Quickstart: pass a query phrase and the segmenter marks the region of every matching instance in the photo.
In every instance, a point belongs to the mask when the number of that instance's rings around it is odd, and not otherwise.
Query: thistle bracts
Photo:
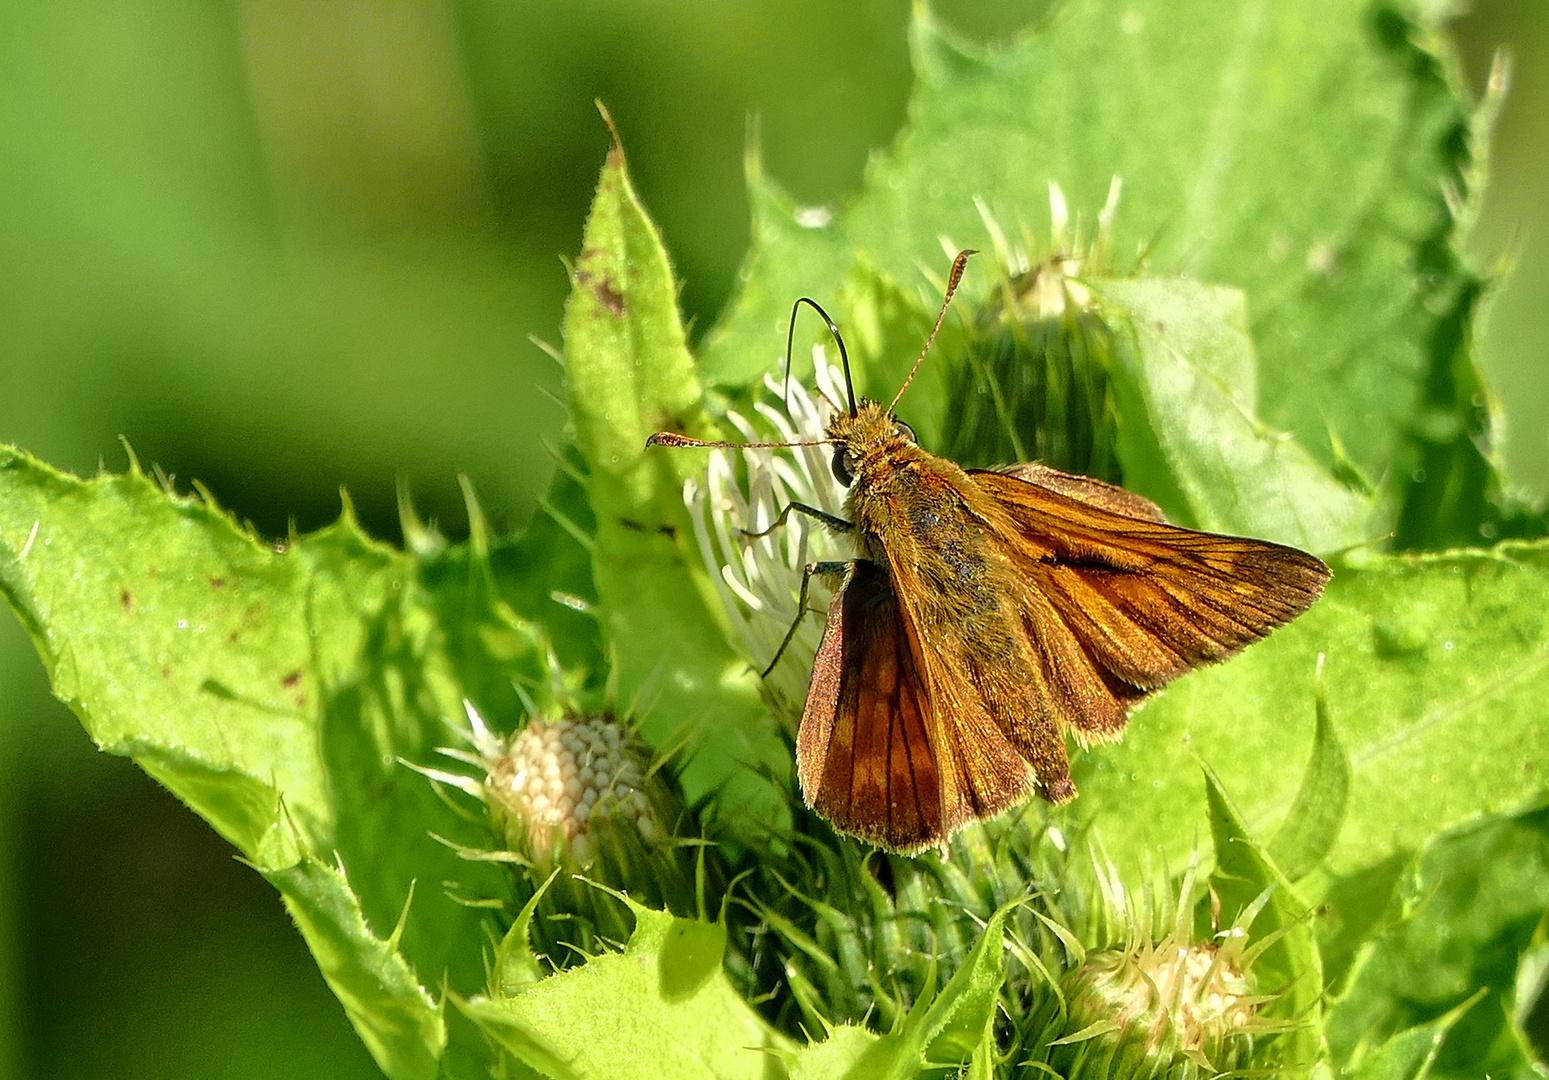
[[[474,775],[420,768],[431,779],[475,797],[481,806],[473,816],[488,829],[489,847],[456,846],[465,857],[509,866],[510,897],[473,901],[499,911],[497,931],[503,935],[518,911],[537,898],[529,930],[532,951],[554,968],[567,967],[627,938],[634,920],[614,891],[654,908],[693,914],[709,876],[717,886],[723,876],[705,865],[705,848],[678,833],[689,831],[687,811],[674,778],[629,724],[608,713],[534,716],[507,737],[495,734],[471,703],[466,705],[467,727],[457,729],[467,747],[443,747],[441,753],[473,768]]]
[[[996,256],[988,265],[996,279],[978,318],[971,324],[964,362],[951,379],[943,454],[966,465],[982,466],[1034,460],[1059,469],[1113,482],[1122,480],[1114,447],[1118,415],[1108,375],[1113,362],[1113,337],[1082,280],[1113,274],[1112,234],[1121,185],[1115,177],[1091,242],[1084,237],[1079,222],[1072,226],[1063,193],[1057,185],[1050,184],[1051,236],[1046,244],[1027,236],[1015,242],[982,204],[979,208]]]
[[[1251,941],[1248,932],[1275,890],[1268,889],[1238,915],[1231,927],[1214,928],[1215,896],[1194,872],[1186,873],[1172,894],[1156,890],[1126,891],[1112,863],[1094,855],[1092,868],[1098,896],[1089,911],[1075,920],[1058,991],[1045,999],[1051,1028],[1063,1028],[1056,1037],[1043,1039],[1043,1060],[1069,1080],[1146,1080],[1157,1077],[1191,1080],[1253,1066],[1255,1043],[1295,1025],[1263,1014],[1264,1008],[1277,1000],[1273,988],[1261,993],[1253,963],[1280,935],[1276,932]],[[1211,912],[1211,923],[1200,927],[1202,912]]]
[[[953,839],[949,852],[907,856],[879,851],[849,837],[841,837],[809,810],[798,813],[795,843],[785,859],[762,862],[736,892],[737,900],[758,918],[756,972],[766,981],[752,990],[770,996],[766,1014],[787,1030],[821,1031],[832,1024],[864,1022],[886,1031],[957,971],[997,910],[1020,901],[1006,921],[1008,941],[1034,942],[1033,955],[1057,951],[1060,944],[1041,917],[1052,910],[1047,885],[1062,878],[1064,857],[1050,842],[1044,808],[1032,804],[995,821],[966,829]],[[1025,949],[1008,952],[1009,991],[1002,1002],[1010,1017],[1022,1018],[1029,1004],[1025,990],[1038,977]]]

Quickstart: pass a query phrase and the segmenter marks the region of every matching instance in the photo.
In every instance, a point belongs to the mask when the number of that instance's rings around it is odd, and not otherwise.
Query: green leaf
[[[494,719],[497,730],[514,726],[514,719],[527,713],[527,702],[536,700],[541,707],[552,704],[552,674],[546,655],[553,641],[516,613],[506,596],[526,601],[523,576],[535,572],[550,572],[551,588],[561,584],[566,567],[564,549],[547,551],[519,542],[518,551],[534,557],[534,564],[512,575],[509,555],[496,565],[482,512],[465,482],[465,496],[470,525],[469,542],[425,557],[419,567],[419,576],[441,632],[440,646],[451,666],[463,697],[475,702],[482,716]],[[555,619],[562,631],[568,628],[562,620]],[[526,696],[518,692],[518,683],[526,689]],[[550,600],[548,608],[561,607]]]
[[[1311,756],[1295,798],[1283,824],[1268,845],[1268,853],[1290,881],[1298,881],[1320,865],[1335,846],[1348,809],[1351,774],[1350,762],[1336,735],[1321,685],[1316,696],[1316,722]]]
[[[1367,1060],[1370,1048],[1472,1002],[1476,989],[1494,1000],[1448,1022],[1452,1030],[1435,1062],[1434,1075],[1527,1075],[1531,1055],[1512,1019],[1521,958],[1535,939],[1549,896],[1549,811],[1540,810],[1513,820],[1490,821],[1438,840],[1425,851],[1402,886],[1403,920],[1369,944],[1346,990],[1333,1005],[1327,1030],[1335,1062]]]
[[[830,222],[828,214],[808,215],[765,173],[758,143],[750,141],[744,161],[751,215],[749,248],[734,304],[709,333],[699,356],[702,371],[714,384],[733,386],[751,385],[783,361],[788,323],[797,297],[817,295],[813,290],[835,288],[856,257],[842,230]],[[848,313],[830,305],[828,297],[818,297],[831,314],[848,322]],[[798,372],[810,369],[799,349],[794,358]]]
[[[841,1080],[848,1077],[859,1078],[865,1074],[856,1071],[868,1051],[880,1038],[876,1034],[862,1027],[845,1025],[834,1028],[822,1042],[813,1044],[797,1052],[789,1067],[790,1080]]]
[[[1430,1072],[1438,1051],[1453,1025],[1485,995],[1486,991],[1480,990],[1466,1001],[1433,1021],[1415,1026],[1397,1034],[1356,1067],[1339,1074],[1349,1080],[1423,1080]]]
[[[1512,1018],[1516,1034],[1525,1047],[1535,1047],[1529,1053],[1541,1060],[1549,1056],[1549,1049],[1546,1045],[1543,1017],[1549,1010],[1549,944],[1549,909],[1546,909],[1529,945],[1522,953],[1516,977]]]
[[[1266,1015],[1290,1021],[1297,1026],[1276,1036],[1270,1054],[1283,1068],[1302,1075],[1318,1058],[1322,1036],[1322,994],[1321,965],[1308,908],[1251,836],[1217,777],[1207,766],[1205,772],[1207,801],[1216,861],[1210,884],[1220,907],[1220,928],[1247,931],[1249,949],[1263,949],[1251,967],[1260,993],[1277,993],[1276,1000],[1265,1007]],[[1239,926],[1257,902],[1263,905],[1247,926]]]
[[[520,986],[537,981],[548,973],[533,950],[530,935],[532,919],[545,894],[564,868],[557,865],[545,881],[535,889],[532,896],[525,902],[495,950],[495,960],[491,973],[491,993],[500,996],[509,996]]]
[[[560,465],[532,520],[517,537],[490,539],[489,567],[500,596],[521,619],[542,624],[563,665],[570,670],[605,671],[607,664],[594,611],[597,600],[593,579],[591,541],[596,529],[585,486],[573,447],[559,454]]]
[[[1004,922],[1015,903],[997,910],[962,965],[938,995],[922,995],[896,1029],[867,1046],[843,1072],[825,1074],[860,1079],[914,1078],[925,1063],[950,1066],[970,1065],[979,1071],[992,1061],[995,1053],[993,1030],[999,992],[1004,981]]]
[[[647,504],[655,497],[660,469],[642,456],[647,437],[655,431],[702,425],[700,390],[677,311],[675,282],[661,239],[632,189],[621,147],[614,145],[601,173],[583,237],[583,250],[572,272],[572,289],[565,311],[565,365],[577,443],[591,468],[594,493],[600,488],[613,501]]]
[[[1114,378],[1120,410],[1119,453],[1127,486],[1157,498],[1175,521],[1209,531],[1256,536],[1325,554],[1368,540],[1373,510],[1370,501],[1338,484],[1295,439],[1267,429],[1257,418],[1257,365],[1242,292],[1182,279],[1141,279],[1092,282],[1109,321],[1128,325],[1132,347],[1118,349]],[[1180,493],[1183,505],[1168,505],[1171,492]]]
[[[446,1047],[447,1033],[440,1010],[427,993],[397,947],[403,919],[388,939],[378,938],[366,923],[359,901],[342,872],[310,856],[285,869],[264,871],[264,876],[282,893],[286,906],[350,1020],[385,1073],[392,1078],[431,1078],[439,1075],[438,1060]],[[412,903],[412,891],[402,916],[406,920]]]
[[[1549,682],[1549,544],[1508,544],[1489,551],[1418,557],[1370,557],[1340,565],[1323,599],[1307,614],[1226,664],[1194,671],[1135,712],[1122,742],[1080,754],[1075,774],[1082,793],[1071,809],[1080,820],[1099,822],[1106,847],[1122,866],[1160,857],[1183,866],[1198,839],[1183,823],[1198,819],[1203,794],[1187,779],[1197,758],[1210,763],[1237,798],[1249,829],[1268,834],[1283,820],[1297,793],[1299,774],[1286,763],[1307,761],[1315,727],[1315,670],[1324,654],[1323,684],[1351,763],[1348,812],[1326,864],[1334,878],[1356,874],[1420,849],[1434,833],[1485,813],[1514,811],[1539,799],[1546,787],[1549,738],[1540,710]],[[1306,887],[1314,897],[1327,890],[1326,878]]]
[[[618,684],[624,698],[649,707],[641,730],[660,747],[687,721],[695,725],[696,741],[682,779],[690,801],[719,790],[723,805],[768,820],[782,811],[775,792],[755,773],[759,766],[782,774],[790,764],[758,696],[756,677],[727,645],[714,592],[698,553],[682,498],[683,479],[702,470],[704,453],[666,448],[645,449],[646,438],[656,430],[705,431],[699,388],[678,314],[675,283],[662,241],[631,188],[622,151],[615,143],[603,168],[575,270],[564,325],[566,369],[578,447],[586,461],[588,494],[596,522],[592,564],[601,622],[616,657]]]
[[[1331,428],[1359,467],[1377,476],[1393,461],[1424,377],[1435,316],[1420,301],[1415,274],[1425,269],[1425,296],[1450,309],[1466,275],[1449,252],[1453,222],[1441,189],[1466,190],[1465,108],[1429,26],[1413,27],[1390,10],[1348,0],[1319,0],[1290,7],[1247,0],[1093,0],[1065,5],[1047,25],[996,54],[981,56],[953,42],[918,8],[912,41],[917,83],[906,128],[892,148],[874,160],[860,194],[828,223],[807,228],[758,170],[749,170],[755,241],[736,302],[706,342],[705,369],[716,384],[746,385],[778,355],[791,299],[810,294],[826,304],[858,259],[900,282],[920,282],[919,266],[944,268],[943,247],[991,247],[977,198],[1010,234],[1049,235],[1049,184],[1058,182],[1076,220],[1093,221],[1116,175],[1124,181],[1112,251],[1149,250],[1149,272],[1219,282],[1245,292],[1262,363],[1259,414],[1273,428],[1289,430],[1325,465],[1334,463]]]
[[[466,1014],[518,1061],[558,1080],[594,1078],[621,1080],[700,1076],[757,1080],[770,1074],[772,1054],[791,1051],[790,1043],[765,1025],[730,985],[721,967],[726,938],[724,927],[654,911],[630,902],[637,924],[624,952],[598,955],[581,967],[520,987],[508,997],[480,997],[458,1003]]]
[[[485,843],[399,759],[427,762],[451,737],[443,718],[460,715],[459,668],[474,669],[454,641],[464,627],[485,623],[497,644],[478,662],[498,666],[506,683],[517,670],[537,670],[541,642],[519,619],[493,611],[469,574],[440,580],[428,591],[414,559],[366,539],[348,516],[332,528],[276,548],[241,530],[207,500],[168,496],[137,470],[85,481],[59,473],[15,450],[0,449],[0,588],[31,633],[61,699],[71,706],[99,747],[134,759],[214,826],[285,893],[288,903],[351,1017],[390,1075],[415,1076],[440,1055],[446,1036],[406,988],[413,971],[428,985],[482,986],[485,933],[478,912],[452,900],[442,883],[473,899],[500,896],[505,886],[495,868],[460,860],[430,833]],[[362,972],[391,974],[380,995],[362,991]],[[416,882],[420,887],[399,935],[392,935]]]

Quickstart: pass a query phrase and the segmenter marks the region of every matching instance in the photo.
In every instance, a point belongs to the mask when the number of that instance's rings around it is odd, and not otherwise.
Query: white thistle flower
[[[854,553],[817,523],[800,514],[790,514],[784,526],[757,540],[745,534],[765,530],[790,502],[801,502],[837,517],[844,517],[845,491],[831,476],[829,446],[712,451],[705,481],[687,480],[684,491],[699,547],[732,629],[732,644],[756,671],[767,668],[798,615],[795,605],[805,564],[851,557]],[[1114,177],[1091,244],[1087,246],[1078,223],[1073,228],[1063,192],[1055,182],[1049,184],[1053,256],[1038,264],[1029,253],[1038,246],[1029,239],[1014,245],[981,201],[978,205],[1008,286],[1008,296],[1019,318],[1048,318],[1062,313],[1067,305],[1088,306],[1093,296],[1074,277],[1106,271],[1122,182]],[[754,406],[779,441],[819,440],[846,395],[840,371],[828,363],[823,348],[815,347],[814,361],[819,397],[793,382],[783,402],[781,381],[767,375],[764,382],[770,398]],[[799,718],[823,624],[822,617],[803,614],[801,626],[761,687],[774,712],[793,726]],[[814,578],[809,589],[807,609],[823,613],[831,596],[831,583]],[[747,441],[768,441],[746,418],[729,411],[726,419]],[[733,453],[741,453],[746,480],[741,482]],[[944,239],[950,256],[960,249]]]
[[[1115,1034],[1137,1036],[1148,1052],[1167,1050],[1192,1058],[1218,1059],[1230,1038],[1246,1033],[1263,999],[1253,997],[1247,977],[1214,943],[1180,944],[1170,939],[1138,952],[1107,951],[1090,954],[1071,990],[1073,1016],[1114,1024]]]
[[[808,562],[841,559],[849,554],[821,525],[796,512],[782,526],[756,540],[745,533],[766,530],[790,502],[799,502],[843,518],[845,491],[831,475],[829,446],[712,451],[705,482],[686,481],[684,494],[700,549],[733,630],[731,643],[756,671],[764,671],[798,616],[796,604],[804,567]],[[842,376],[820,347],[813,349],[819,398],[793,381],[784,408],[763,400],[754,406],[782,442],[821,439],[844,394]],[[775,713],[794,726],[799,717],[822,628],[822,615],[804,614],[797,633],[762,686]],[[831,593],[831,584],[814,577],[806,600],[809,611],[824,612]],[[765,441],[746,418],[729,411],[726,418],[747,441]],[[765,387],[777,403],[780,399],[781,381],[766,375]],[[747,477],[740,482],[732,454],[740,452]]]

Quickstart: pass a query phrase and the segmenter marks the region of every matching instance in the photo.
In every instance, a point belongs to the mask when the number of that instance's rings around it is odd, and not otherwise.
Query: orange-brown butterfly
[[[799,299],[819,312],[839,346],[850,401],[814,443],[715,444],[664,431],[652,436],[647,445],[728,447],[833,444],[832,473],[848,489],[846,521],[797,502],[785,507],[771,529],[798,511],[854,538],[859,559],[808,565],[800,589],[798,625],[812,575],[838,575],[797,736],[798,775],[805,801],[841,831],[904,853],[942,845],[961,826],[997,815],[1036,792],[1053,804],[1076,797],[1064,738],[1068,729],[1082,745],[1119,738],[1130,706],[1192,668],[1227,658],[1310,608],[1331,575],[1323,561],[1296,549],[1260,540],[1211,534],[1169,525],[1155,504],[1114,485],[1035,464],[971,471],[919,448],[912,430],[893,411],[939,332],[971,251],[955,259],[939,317],[912,371],[889,406],[854,397],[843,341],[833,321],[812,299]]]

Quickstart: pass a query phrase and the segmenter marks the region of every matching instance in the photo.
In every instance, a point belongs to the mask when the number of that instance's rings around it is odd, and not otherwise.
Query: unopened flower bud
[[[632,829],[647,843],[660,838],[665,830],[644,790],[649,772],[648,752],[635,736],[607,715],[545,721],[536,718],[508,741],[502,751],[485,759],[487,800],[495,823],[510,849],[527,853],[538,862],[549,863],[564,855],[579,866],[591,863],[597,847],[596,831],[603,827]]]
[[[1092,1038],[1104,1041],[1115,1051],[1114,1059],[1140,1068],[1147,1076],[1150,1069],[1194,1061],[1217,1069],[1230,1068],[1249,1048],[1256,1007],[1247,975],[1232,965],[1224,953],[1211,944],[1182,945],[1170,937],[1153,947],[1093,952],[1066,979],[1065,991],[1072,1031],[1086,1031],[1106,1023],[1112,1027]]]

